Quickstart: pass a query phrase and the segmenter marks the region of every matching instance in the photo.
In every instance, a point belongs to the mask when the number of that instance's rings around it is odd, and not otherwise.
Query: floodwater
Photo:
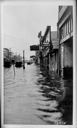
[[[40,69],[40,66],[36,65],[34,63],[30,65],[25,65],[25,70],[22,69],[24,68],[15,68],[15,72],[14,74],[13,67],[4,69],[4,123],[7,124],[23,124],[28,125],[26,124],[41,125],[64,125],[69,124],[70,126],[73,122],[72,121],[72,103],[73,105],[72,97],[73,93],[72,84],[72,80],[64,80],[57,78],[52,74],[51,77],[44,69]]]

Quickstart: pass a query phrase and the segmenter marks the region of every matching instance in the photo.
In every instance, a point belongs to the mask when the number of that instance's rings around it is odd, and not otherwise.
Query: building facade
[[[57,33],[57,31],[52,31],[51,34],[52,45],[53,47],[50,54],[49,65],[49,69],[51,72],[58,73],[58,61],[59,55],[58,57],[59,44]]]
[[[49,60],[50,50],[52,46],[51,37],[51,26],[47,26],[45,32],[40,41],[40,65],[44,67],[48,70],[49,70]]]
[[[51,26],[47,26],[46,29],[45,34],[44,32],[44,36],[42,36],[42,38],[40,42],[40,63],[42,64],[39,64],[46,68],[49,72],[58,72],[58,52],[59,44],[57,35],[57,31],[51,31]]]
[[[63,77],[72,77],[73,75],[73,7],[71,6],[59,6],[58,13],[58,20],[57,27],[58,31],[59,43],[59,74]]]

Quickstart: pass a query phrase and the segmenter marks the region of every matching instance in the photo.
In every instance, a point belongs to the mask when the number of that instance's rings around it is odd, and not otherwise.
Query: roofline
[[[48,33],[51,29],[51,26],[47,26],[45,33],[42,39],[42,42],[44,42],[44,40],[45,40]]]

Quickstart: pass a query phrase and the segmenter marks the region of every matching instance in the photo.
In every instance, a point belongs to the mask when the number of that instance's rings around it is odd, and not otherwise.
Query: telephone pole
[[[23,69],[25,69],[25,51],[23,49]]]

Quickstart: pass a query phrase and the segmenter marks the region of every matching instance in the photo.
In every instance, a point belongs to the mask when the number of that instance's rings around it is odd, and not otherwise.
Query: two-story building
[[[58,21],[57,26],[58,30],[59,44],[59,74],[63,77],[72,77],[73,75],[73,7],[71,6],[59,6],[58,13]]]

